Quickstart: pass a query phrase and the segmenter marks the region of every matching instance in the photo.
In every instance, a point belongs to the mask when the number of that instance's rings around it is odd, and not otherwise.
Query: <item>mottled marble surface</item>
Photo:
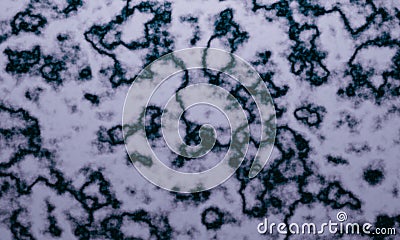
[[[335,218],[338,211],[345,211],[352,222],[371,222],[375,226],[400,228],[400,188],[400,4],[398,0],[349,0],[179,1],[172,2],[150,1],[92,1],[72,0],[50,1],[30,0],[16,1],[2,0],[0,6],[0,239],[123,239],[127,238],[158,239],[273,239],[277,238],[298,239],[306,236],[281,236],[259,235],[256,225],[266,217],[276,222],[324,222]],[[217,188],[196,194],[175,194],[156,187],[143,178],[130,162],[125,150],[121,126],[122,110],[126,94],[134,78],[144,66],[163,55],[172,51],[195,46],[220,48],[236,54],[251,63],[265,81],[274,100],[277,118],[277,134],[272,156],[264,170],[254,179],[247,178],[250,161],[245,162],[232,178]],[[201,163],[178,157],[164,159],[173,168],[187,170],[202,169]],[[198,143],[198,127],[195,112],[188,115],[185,127],[188,143]],[[159,121],[162,108],[151,108],[148,133],[155,139],[160,138]],[[226,137],[222,128],[216,151],[207,161],[214,165],[226,148]],[[209,72],[202,76],[210,83],[223,86],[226,81],[217,74]],[[236,93],[250,113],[254,110],[237,87],[229,90]],[[320,236],[326,239],[350,237],[337,235]],[[254,147],[258,144],[255,136],[251,143]],[[372,236],[350,236],[355,239]]]

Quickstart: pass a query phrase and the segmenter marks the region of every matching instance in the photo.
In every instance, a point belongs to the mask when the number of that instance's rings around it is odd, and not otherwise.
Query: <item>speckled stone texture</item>
[[[316,236],[276,235],[259,235],[256,225],[266,218],[275,222],[325,222],[336,219],[337,212],[346,211],[349,222],[369,222],[378,227],[395,227],[399,235],[400,214],[400,4],[399,0],[315,0],[177,1],[173,2],[145,1],[22,0],[18,1],[2,0],[0,6],[0,239],[299,239],[315,239]],[[177,194],[156,187],[139,174],[128,158],[122,134],[122,110],[126,94],[136,75],[149,63],[172,51],[196,46],[219,48],[236,54],[251,64],[260,74],[274,99],[277,121],[277,134],[271,158],[261,173],[251,180],[247,177],[251,162],[251,155],[228,181],[213,190],[192,194]],[[199,75],[204,81],[227,88],[247,110],[249,121],[257,122],[254,107],[240,86],[233,86],[220,74],[210,71],[188,72],[182,75],[177,90],[191,83],[190,76]],[[189,144],[198,144],[199,119],[208,111],[199,111],[187,115],[182,122],[184,140]],[[160,123],[162,109],[154,106],[148,109],[148,135],[157,152],[157,139],[162,138]],[[166,164],[178,170],[202,169],[201,162],[178,156],[165,158]],[[220,128],[220,137],[208,161],[214,165],[227,149],[229,131]],[[399,236],[381,236],[326,234],[319,239],[399,239]],[[259,145],[256,134],[250,140],[254,149]]]

